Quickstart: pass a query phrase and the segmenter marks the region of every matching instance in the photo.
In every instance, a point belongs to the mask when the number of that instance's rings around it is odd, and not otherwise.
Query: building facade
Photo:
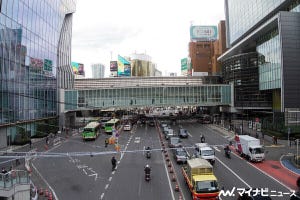
[[[93,64],[91,65],[92,73],[92,78],[104,78],[105,72],[105,66],[103,64],[99,63],[95,64]]]
[[[213,33],[214,28],[212,31],[210,26],[207,30],[205,26],[202,31],[201,26],[197,32],[200,32],[199,37],[195,37],[191,36],[191,40],[189,43],[189,57],[191,61],[192,68],[193,74],[197,75],[201,74],[214,75],[221,75],[221,65],[216,59],[227,50],[226,45],[226,33],[225,20],[219,22],[218,27],[219,28],[215,28],[215,33],[213,37],[206,37],[208,34],[205,33]]]
[[[300,78],[300,56],[300,0],[278,0],[274,1],[254,0],[247,1],[231,0],[225,0],[225,5],[227,44],[232,48],[218,58],[222,63],[223,73],[226,74],[234,73],[234,70],[238,65],[241,75],[236,77],[232,80],[225,77],[225,82],[231,81],[240,88],[234,96],[239,96],[243,95],[243,91],[248,91],[250,87],[253,94],[263,94],[263,98],[256,98],[257,103],[263,100],[264,105],[268,104],[269,110],[274,116],[274,112],[288,113],[293,112],[294,117],[293,121],[298,123],[300,106]],[[248,68],[256,69],[249,73]],[[241,101],[237,104],[242,104],[246,101]],[[252,62],[244,63],[248,60]],[[252,77],[250,82],[248,77]],[[252,109],[258,109],[253,106]]]
[[[152,62],[152,58],[148,55],[144,54],[136,54],[136,53],[130,55],[131,69],[131,76],[136,77],[145,77],[154,76],[159,73],[157,69],[156,70],[156,65]]]
[[[2,0],[1,4],[0,23],[1,27],[0,32],[0,137],[0,148],[13,143],[24,143],[32,136],[37,134],[42,135],[47,134],[45,130],[51,131],[56,128],[60,105],[58,101],[60,89],[69,89],[73,87],[74,81],[74,77],[71,66],[71,41],[72,15],[75,10],[75,1],[71,0],[36,1],[14,0]]]

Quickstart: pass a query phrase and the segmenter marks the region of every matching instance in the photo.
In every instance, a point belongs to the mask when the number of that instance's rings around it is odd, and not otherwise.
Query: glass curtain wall
[[[70,0],[54,0],[50,1],[42,0],[37,1],[13,0],[1,0],[0,26],[0,124],[1,125],[7,126],[7,134],[13,142],[17,134],[25,132],[30,136],[36,133],[37,120],[55,118],[57,115],[56,75],[57,65],[57,57],[58,42],[65,14],[75,11],[75,3]],[[22,128],[22,132],[17,130]],[[12,124],[17,126],[13,128]]]
[[[65,92],[65,101],[67,110],[75,110],[75,102],[78,102],[78,109],[84,107],[92,109],[95,108],[101,108],[118,107],[122,108],[131,107],[158,106],[203,105],[201,106],[210,105],[229,105],[231,102],[231,85],[203,85],[201,86],[192,86],[186,87],[182,86],[176,87],[152,87],[130,88],[119,88],[95,90],[82,90],[78,91],[74,90],[69,90]],[[78,93],[78,96],[75,94]]]
[[[259,62],[259,89],[261,90],[276,89],[281,88],[281,48],[279,38],[278,29],[276,29],[261,37],[258,41],[258,45],[256,49],[259,54],[258,60]]]

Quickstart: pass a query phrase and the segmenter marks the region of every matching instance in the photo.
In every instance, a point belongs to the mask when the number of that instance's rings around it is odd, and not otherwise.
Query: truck
[[[235,138],[235,148],[236,150],[241,156],[246,158],[247,160],[255,162],[262,162],[265,158],[264,147],[260,144],[260,140],[254,137],[247,135],[236,135]]]
[[[206,160],[201,158],[193,158],[188,160],[187,159],[187,164],[182,167],[181,170],[185,181],[191,193],[192,197],[193,200],[205,199],[208,200],[214,200],[219,199],[219,190],[217,178],[215,176],[213,172],[213,168],[211,164]]]
[[[195,157],[199,157],[204,159],[210,162],[210,164],[214,165],[215,161],[215,153],[213,149],[207,144],[209,143],[196,143],[195,146]]]

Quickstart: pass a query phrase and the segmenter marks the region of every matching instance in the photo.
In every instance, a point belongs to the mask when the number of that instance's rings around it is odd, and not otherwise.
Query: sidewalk
[[[283,167],[299,176],[300,174],[300,169],[295,166],[291,161],[290,157],[297,154],[297,152],[296,145],[289,146],[287,140],[283,140],[279,139],[277,140],[277,144],[273,144],[273,139],[271,136],[267,135],[261,135],[263,134],[259,132],[258,137],[261,141],[261,143],[265,146],[266,150],[266,157],[268,160],[272,160],[279,161]],[[224,127],[220,125],[214,124],[209,125],[214,129],[215,129],[225,135],[227,135],[229,140],[233,140],[235,135],[234,131],[230,131]],[[244,125],[243,130],[243,134],[247,134],[254,137],[256,136],[256,131],[249,129]]]
[[[64,140],[68,136],[64,133],[62,133],[54,137],[48,137],[48,144],[46,141],[46,137],[42,138],[37,138],[30,140],[32,141],[31,148],[29,144],[21,145],[23,146],[18,146],[14,145],[3,149],[0,149],[0,168],[4,167],[8,170],[11,166],[14,169],[22,170],[27,171],[30,173],[30,178],[34,187],[40,192],[42,188],[43,194],[38,196],[38,199],[45,200],[49,198],[45,196],[45,192],[46,188],[49,192],[51,191],[48,185],[47,184],[40,175],[38,171],[36,171],[30,161],[31,160],[35,158],[34,156],[35,152],[45,152],[52,147],[53,147],[57,144],[56,139],[57,141],[59,137],[60,142]],[[5,156],[22,156],[23,158],[19,159],[20,163],[20,164],[17,165],[16,160],[16,158],[9,158],[1,157],[2,155]],[[25,154],[29,155],[28,159],[30,164],[26,167],[26,160],[23,156],[25,156]],[[28,154],[31,152],[31,155]]]

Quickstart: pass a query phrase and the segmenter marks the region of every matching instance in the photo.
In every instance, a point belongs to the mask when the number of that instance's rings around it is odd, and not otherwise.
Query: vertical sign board
[[[181,74],[184,76],[188,75],[187,74],[187,68],[188,62],[187,58],[183,58],[182,60],[181,58]]]
[[[43,68],[45,75],[51,76],[52,74],[52,60],[46,59],[44,59],[44,67]]]

